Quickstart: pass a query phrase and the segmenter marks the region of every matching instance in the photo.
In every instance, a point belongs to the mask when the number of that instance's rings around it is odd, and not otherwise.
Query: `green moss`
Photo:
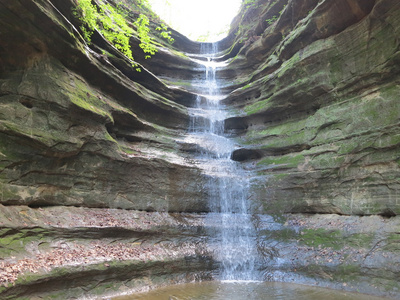
[[[181,87],[190,87],[192,86],[192,82],[190,81],[185,81],[181,80],[177,81],[168,81],[164,79],[163,80],[167,85],[171,85]]]
[[[190,59],[186,54],[180,51],[175,50],[173,49],[169,49],[169,51],[170,51],[176,56],[180,57],[189,61]]]
[[[301,60],[299,52],[298,52],[294,55],[288,60],[283,63],[277,74],[278,78],[282,77],[286,72],[294,68],[294,65],[300,61]]]
[[[375,237],[373,234],[365,234],[359,233],[361,234],[356,234],[350,235],[350,236],[343,239],[343,241],[344,245],[356,248],[371,248],[373,242]]]
[[[301,121],[291,122],[287,122],[287,123],[272,127],[267,130],[266,130],[261,133],[267,133],[271,135],[279,135],[286,134],[284,135],[296,134],[304,128],[306,124],[306,120],[299,120]]]
[[[352,140],[347,140],[346,143],[342,143],[341,142],[340,147],[338,151],[338,154],[348,154],[352,152],[358,147],[358,143],[356,141]]]
[[[254,114],[260,111],[264,110],[270,106],[269,101],[270,103],[271,97],[269,98],[264,100],[258,101],[257,102],[245,107],[244,110],[247,114],[248,115]]]
[[[242,87],[240,88],[243,90],[247,89],[252,86],[253,83],[251,83],[253,82],[249,83]]]
[[[322,154],[315,157],[310,161],[310,164],[316,169],[317,169],[340,168],[343,164],[345,161],[346,157],[344,156],[338,156],[333,153],[329,153],[331,154]]]
[[[383,286],[385,290],[385,291],[389,292],[390,291],[395,291],[397,294],[400,289],[400,283],[398,281],[394,280],[387,280],[380,286]]]
[[[102,54],[108,56],[106,57],[115,58],[117,57],[113,54],[112,54],[106,50],[102,49],[101,50]]]
[[[26,127],[24,126],[18,126],[17,124],[7,121],[2,121],[0,125],[0,128],[6,131],[10,131],[21,134],[22,135],[28,136],[32,136],[32,131]]]
[[[278,214],[276,214],[272,215],[273,218],[275,222],[279,223],[280,224],[285,224],[285,223],[287,219],[288,218],[284,215],[280,213]]]
[[[65,136],[63,136],[63,133],[52,131],[41,130],[36,128],[32,126],[30,127],[18,125],[10,122],[3,122],[2,125],[9,130],[24,136],[28,138],[36,140],[48,146],[52,145],[56,142],[65,142]],[[6,154],[11,153],[11,157],[17,157],[10,151]]]
[[[349,120],[350,126],[347,127],[347,132],[352,133],[350,134],[364,133],[368,132],[371,128],[381,128],[397,124],[400,117],[400,104],[398,100],[399,89],[394,86],[384,88],[379,92],[371,96],[366,96],[364,97],[360,96],[350,100],[353,105],[353,108],[345,111],[343,111],[343,118]],[[383,140],[379,139],[377,142],[379,147],[379,142],[385,143],[389,145],[392,143],[397,144],[398,142],[398,137],[394,137],[393,141],[383,138]]]
[[[328,56],[330,60],[329,64],[330,68],[330,74],[331,84],[335,85],[339,83],[342,79],[344,77],[343,74],[343,66],[344,62],[343,61],[343,57],[339,55],[331,55],[329,56]]]
[[[321,228],[316,229],[304,229],[301,234],[300,238],[300,242],[308,246],[317,247],[319,246],[332,248],[336,250],[339,250],[346,246],[354,248],[365,248],[369,249],[374,241],[374,234],[353,234],[349,236],[344,236],[340,230],[328,230]]]
[[[400,234],[398,233],[390,233],[386,240],[386,245],[382,248],[386,251],[399,251],[400,253]]]
[[[106,140],[116,143],[118,142],[107,132],[106,131],[105,136]]]
[[[18,192],[20,191],[17,188],[7,184],[0,183],[0,193],[1,201],[4,201],[12,199],[19,199],[21,198]]]
[[[128,147],[122,146],[121,147],[121,151],[124,152],[124,153],[129,155],[138,154],[138,152]]]
[[[328,231],[322,228],[316,229],[304,229],[301,234],[300,242],[308,246],[316,247],[320,246],[334,248],[332,249],[338,250],[343,247],[343,241],[341,233],[339,230]]]
[[[16,233],[12,234],[8,234],[11,230],[3,229],[0,233],[1,236],[0,241],[0,257],[4,257],[9,256],[14,253],[20,253],[25,251],[25,246],[34,241],[43,240],[44,234],[44,230],[40,228],[33,228],[31,229],[23,229]]]
[[[263,236],[271,240],[271,239],[284,242],[289,242],[297,239],[298,238],[298,234],[294,230],[287,228],[283,228],[283,229],[275,231],[266,230],[260,231],[260,236]],[[280,223],[284,223],[284,218],[279,219],[280,218],[276,217],[281,221]]]
[[[359,277],[361,273],[361,268],[359,265],[343,264],[339,266],[338,266],[336,271],[333,275],[334,279],[341,282],[346,282],[357,279],[358,275]]]
[[[290,122],[276,126],[272,126],[267,129],[263,130],[249,130],[246,135],[244,144],[263,144],[263,149],[282,147],[284,147],[296,144],[303,144],[307,142],[313,134],[313,131],[305,128],[307,120],[299,120],[301,121]]]
[[[272,178],[278,181],[283,179],[289,176],[291,174],[285,173],[281,173],[279,174],[275,174],[271,175],[274,177]]]
[[[308,135],[307,135],[305,130],[303,130],[296,133],[293,133],[293,135],[284,136],[276,138],[274,140],[267,143],[261,148],[265,149],[276,148],[289,147],[295,145],[299,145],[307,143],[308,139]]]
[[[268,157],[261,160],[257,165],[284,165],[287,167],[293,168],[297,167],[300,163],[304,162],[305,159],[303,155],[292,155],[288,154],[288,155],[277,157]]]
[[[15,239],[11,236],[8,236],[0,238],[0,245],[2,245],[2,247],[7,246],[9,246],[14,240]]]
[[[85,83],[75,78],[74,81],[74,88],[67,89],[69,97],[72,103],[81,108],[85,110],[90,111],[100,116],[107,117],[109,121],[114,122],[113,118],[111,114],[108,110],[108,104],[104,101],[100,95],[96,95]]]
[[[287,228],[283,228],[283,229],[278,231],[274,231],[272,236],[276,239],[282,241],[290,241],[296,239],[297,235],[297,234],[294,230]]]
[[[400,134],[396,134],[394,135],[388,135],[382,136],[377,140],[375,141],[374,146],[377,147],[382,148],[394,146],[400,144]]]

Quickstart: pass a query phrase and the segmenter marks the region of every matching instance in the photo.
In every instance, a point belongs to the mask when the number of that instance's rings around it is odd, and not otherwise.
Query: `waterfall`
[[[220,63],[214,61],[213,57],[218,52],[215,44],[210,44],[202,47],[202,55],[208,59],[204,63],[204,80],[197,84],[202,87],[202,91],[197,98],[197,107],[190,110],[192,117],[189,139],[191,143],[198,144],[199,151],[198,164],[209,177],[208,191],[209,195],[209,206],[211,211],[206,219],[207,225],[210,230],[210,246],[214,251],[215,258],[221,265],[219,280],[258,280],[255,264],[257,256],[257,251],[254,227],[252,223],[248,202],[249,179],[246,173],[237,162],[231,160],[231,154],[235,147],[233,141],[224,135],[224,121],[227,116],[227,112],[219,102],[225,97],[220,92],[216,71]]]

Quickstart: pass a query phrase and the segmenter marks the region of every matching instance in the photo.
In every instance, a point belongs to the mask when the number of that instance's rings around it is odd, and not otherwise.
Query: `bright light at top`
[[[241,4],[242,0],[149,0],[153,10],[166,22],[168,26],[178,31],[194,41],[206,36],[207,41],[216,41],[222,39],[227,35],[229,28],[231,22],[238,12]]]

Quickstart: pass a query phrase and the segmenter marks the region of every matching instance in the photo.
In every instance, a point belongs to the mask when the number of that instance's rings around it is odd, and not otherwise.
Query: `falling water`
[[[235,148],[232,140],[224,136],[224,124],[227,114],[220,102],[224,97],[220,92],[216,72],[219,64],[213,60],[213,56],[217,53],[216,44],[211,44],[211,47],[202,47],[202,54],[208,59],[204,63],[205,77],[201,85],[203,90],[197,99],[197,107],[191,110],[192,116],[192,124],[190,130],[190,141],[200,146],[198,161],[200,166],[209,177],[209,204],[211,212],[207,219],[208,226],[213,229],[211,233],[212,241],[210,247],[214,247],[215,259],[221,263],[221,271],[219,276],[221,280],[257,280],[258,278],[255,266],[257,254],[255,238],[255,231],[252,223],[247,200],[249,185],[246,173],[236,162],[231,160],[231,154]]]

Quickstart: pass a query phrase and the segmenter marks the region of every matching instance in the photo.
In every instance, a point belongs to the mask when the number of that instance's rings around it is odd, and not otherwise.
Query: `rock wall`
[[[55,297],[60,299],[98,295],[116,295],[157,285],[210,278],[215,265],[206,249],[202,216],[187,213],[207,211],[207,192],[203,187],[209,179],[198,170],[184,146],[176,142],[184,138],[189,122],[187,107],[192,105],[195,98],[193,94],[177,86],[169,86],[165,83],[171,75],[197,68],[197,64],[156,36],[159,52],[152,60],[145,60],[136,35],[130,39],[142,72],[135,72],[130,61],[96,32],[89,46],[79,33],[79,22],[71,13],[77,1],[53,0],[28,0],[6,1],[0,0],[0,8],[0,173],[0,299],[11,299],[29,297]],[[177,46],[198,51],[199,44],[191,42],[177,33],[173,33]]]
[[[234,159],[241,161],[255,173],[253,196],[255,208],[263,212],[276,212],[333,213],[349,215],[367,215],[376,214],[391,216],[399,214],[400,143],[399,128],[400,113],[399,90],[399,24],[400,4],[395,1],[260,1],[249,8],[243,18],[245,22],[239,26],[240,34],[238,40],[248,38],[238,53],[232,58],[228,68],[220,72],[222,77],[235,77],[235,89],[225,101],[232,110],[232,116],[227,122],[227,129],[236,134],[238,143],[242,146],[233,155]]]
[[[396,1],[385,0],[359,1],[252,1],[235,20],[236,36],[233,45],[222,58],[229,61],[227,68],[220,70],[219,76],[225,80],[225,89],[230,95],[224,100],[232,115],[226,122],[226,130],[237,142],[238,148],[231,156],[253,174],[251,199],[254,211],[261,213],[254,218],[263,259],[261,265],[266,279],[302,283],[362,292],[398,298],[399,250],[399,239],[400,145],[399,57],[400,4]],[[274,215],[273,221],[265,213]]]
[[[133,71],[130,61],[96,32],[89,46],[79,34],[79,22],[71,15],[75,0],[0,0],[0,271],[0,296],[6,299],[28,296],[65,298],[101,295],[108,296],[138,290],[148,286],[211,278],[218,266],[207,247],[208,236],[203,213],[208,211],[207,177],[197,167],[194,159],[197,148],[183,141],[189,124],[188,108],[194,105],[196,87],[191,80],[201,78],[204,70],[187,55],[199,52],[200,45],[173,31],[175,42],[172,46],[155,36],[160,51],[148,61],[137,51],[134,55],[143,72]],[[238,148],[231,156],[252,174],[251,200],[262,258],[260,264],[266,279],[305,283],[395,297],[399,295],[399,226],[400,156],[399,57],[400,4],[393,0],[283,0],[271,1],[248,1],[234,21],[230,35],[219,43],[221,53],[218,59],[228,64],[217,72],[230,116],[225,122],[227,134],[236,140]],[[134,35],[131,40],[132,49],[138,49],[139,40]],[[126,0],[126,4],[134,5],[136,1]]]
[[[24,205],[35,206],[58,205],[168,211],[206,211],[204,185],[205,178],[181,153],[175,142],[187,130],[189,119],[186,108],[182,103],[189,105],[194,96],[180,89],[169,88],[145,68],[140,72],[133,71],[128,60],[98,35],[94,37],[90,49],[70,22],[77,21],[70,15],[73,2],[53,1],[15,1],[11,4],[2,2],[1,20],[5,29],[1,31],[1,79],[0,83],[1,105],[0,117],[1,185],[2,195],[0,203],[7,205]],[[162,57],[167,60],[168,55],[164,53]]]

